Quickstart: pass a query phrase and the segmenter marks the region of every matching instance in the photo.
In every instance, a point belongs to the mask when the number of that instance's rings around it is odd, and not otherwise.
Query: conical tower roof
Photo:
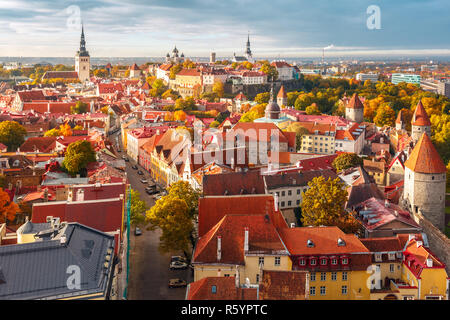
[[[396,121],[395,122],[395,123],[400,124],[403,122],[404,122],[402,110],[399,111]]]
[[[287,98],[287,95],[284,88],[284,85],[282,85],[278,93],[277,98]]]
[[[365,107],[359,98],[357,93],[355,93],[350,100],[346,107],[348,108],[355,109],[362,109]]]
[[[431,123],[427,114],[421,102],[420,100],[416,108],[412,119],[411,124],[417,126],[431,126]]]
[[[432,174],[446,173],[446,167],[430,139],[427,133],[423,133],[421,137],[416,145],[407,161],[405,162],[405,166],[414,172]]]

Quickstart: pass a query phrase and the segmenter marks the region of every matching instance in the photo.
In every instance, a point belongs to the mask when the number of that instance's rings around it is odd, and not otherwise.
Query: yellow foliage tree
[[[179,110],[174,112],[173,117],[175,121],[185,121],[187,116],[185,112],[181,110]]]

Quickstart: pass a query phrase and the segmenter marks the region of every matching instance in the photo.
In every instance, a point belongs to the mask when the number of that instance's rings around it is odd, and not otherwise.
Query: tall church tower
[[[404,192],[403,197],[404,203],[414,215],[421,214],[435,226],[441,230],[445,230],[445,201],[446,179],[446,168],[437,151],[432,143],[430,137],[423,131],[421,136],[408,159],[405,163],[404,184]]]
[[[248,61],[253,61],[252,53],[250,48],[250,44],[249,33],[248,36],[248,40],[246,46],[246,50],[245,55]]]
[[[86,49],[86,43],[84,33],[84,28],[82,25],[82,29],[80,45],[80,49],[77,53],[75,59],[75,70],[78,74],[78,77],[81,82],[85,82],[85,81],[90,79],[90,57],[89,53]]]

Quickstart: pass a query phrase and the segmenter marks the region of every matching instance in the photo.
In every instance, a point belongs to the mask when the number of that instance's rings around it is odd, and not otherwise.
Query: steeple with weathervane
[[[82,28],[80,44],[80,48],[75,57],[75,70],[78,74],[78,77],[81,82],[85,82],[85,81],[90,79],[90,57],[89,53],[86,49],[86,44],[84,32],[84,27],[82,24]]]
[[[252,59],[252,53],[250,48],[250,44],[249,33],[248,34],[248,40],[246,46],[246,50],[245,55],[248,61],[251,61]]]

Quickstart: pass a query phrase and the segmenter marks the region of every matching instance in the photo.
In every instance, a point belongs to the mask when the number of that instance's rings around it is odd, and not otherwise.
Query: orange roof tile
[[[257,300],[257,288],[237,288],[235,284],[235,277],[207,277],[200,280],[190,283],[187,292],[187,300]],[[215,287],[215,292],[213,292],[213,287]]]
[[[405,166],[414,172],[425,173],[446,173],[446,167],[434,146],[429,137],[426,133],[423,133],[417,144],[414,148],[410,156],[406,162],[405,161]]]
[[[431,126],[431,123],[427,114],[421,102],[420,100],[416,108],[412,119],[411,124],[417,126]]]
[[[278,93],[277,98],[286,98],[287,96],[286,92],[285,91],[284,86],[282,85]]]
[[[259,293],[259,300],[304,300],[307,296],[309,292],[307,292],[307,281],[308,273],[304,271],[281,271],[263,270],[262,280],[260,284]]]

